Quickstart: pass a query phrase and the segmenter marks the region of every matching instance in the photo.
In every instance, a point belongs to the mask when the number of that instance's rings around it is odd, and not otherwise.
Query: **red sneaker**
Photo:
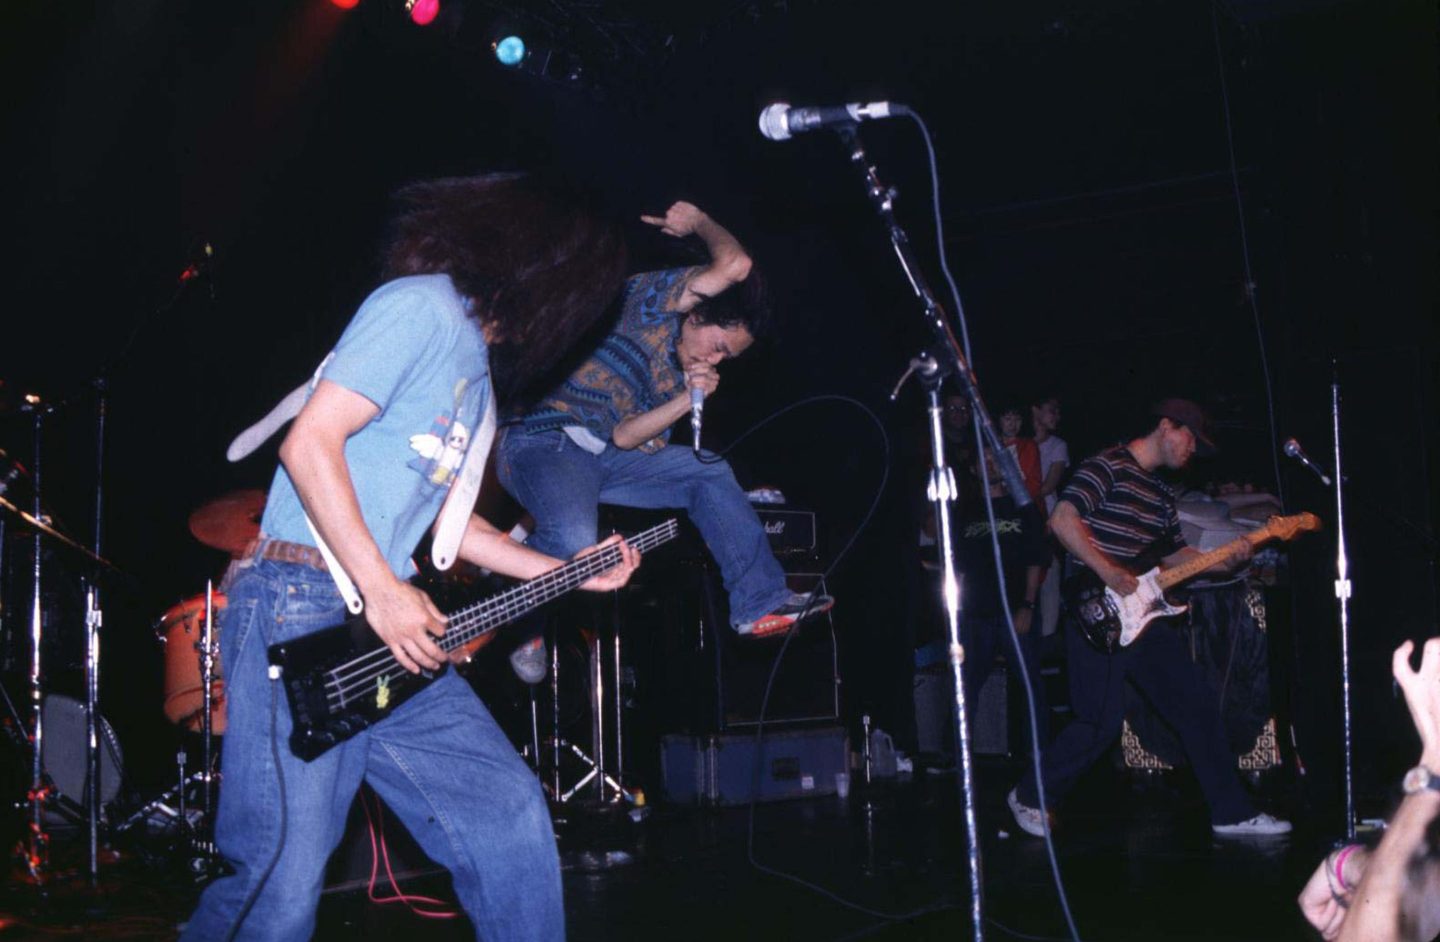
[[[834,604],[834,599],[826,594],[792,593],[789,599],[773,611],[752,622],[737,624],[734,629],[743,636],[751,638],[763,638],[784,633],[799,621],[830,611]]]

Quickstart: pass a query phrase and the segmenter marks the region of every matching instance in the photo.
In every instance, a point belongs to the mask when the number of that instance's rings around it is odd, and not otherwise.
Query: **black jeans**
[[[1177,733],[1207,801],[1213,825],[1234,823],[1252,817],[1256,812],[1238,777],[1235,757],[1230,751],[1223,731],[1216,697],[1188,656],[1179,634],[1170,623],[1159,621],[1151,624],[1135,643],[1111,656],[1088,645],[1077,626],[1067,623],[1065,629],[1073,720],[1045,749],[1042,758],[1047,807],[1054,808],[1084,772],[1111,747],[1120,734],[1124,715],[1123,685],[1129,680]],[[1018,800],[1031,807],[1041,807],[1032,767],[1018,785]]]

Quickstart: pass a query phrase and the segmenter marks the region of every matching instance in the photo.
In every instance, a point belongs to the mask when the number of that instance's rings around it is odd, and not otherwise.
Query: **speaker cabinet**
[[[1012,726],[1016,717],[1023,716],[1023,711],[1012,709],[1008,666],[998,662],[981,686],[977,703],[967,703],[972,753],[976,755],[1010,756],[1015,738]],[[954,689],[949,666],[947,662],[938,667],[917,671],[914,681],[914,703],[917,728],[917,744],[920,752],[947,755],[954,754]]]
[[[839,716],[839,676],[835,629],[829,612],[805,619],[789,644],[774,679],[764,717],[766,723],[834,722]],[[758,640],[738,636],[729,626],[723,591],[718,591],[718,581],[711,575],[708,582],[706,611],[725,614],[723,620],[713,616],[709,620],[715,678],[715,730],[722,731],[752,727],[759,722],[767,685],[784,640],[784,634]],[[808,592],[817,587],[822,594],[827,592],[821,575],[791,572],[785,579],[793,592]]]

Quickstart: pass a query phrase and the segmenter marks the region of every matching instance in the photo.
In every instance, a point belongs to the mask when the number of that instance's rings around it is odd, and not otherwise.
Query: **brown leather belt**
[[[321,570],[329,571],[323,556],[316,547],[261,536],[251,541],[242,558],[251,558],[298,564]]]

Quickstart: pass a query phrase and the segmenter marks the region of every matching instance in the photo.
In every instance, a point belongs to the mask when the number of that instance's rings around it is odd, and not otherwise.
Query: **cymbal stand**
[[[207,857],[213,856],[213,786],[214,770],[213,747],[213,692],[216,643],[214,631],[214,592],[213,581],[207,579],[204,623],[199,643],[202,687],[202,709],[201,726],[202,748],[202,804],[204,830],[201,836],[200,849]]]
[[[92,884],[98,882],[98,837],[100,810],[99,682],[100,676],[100,633],[103,626],[103,612],[101,594],[97,580],[87,580],[86,602],[85,671],[86,701],[86,756],[87,766],[85,803],[88,819],[88,857],[89,873]],[[96,414],[96,455],[93,552],[97,558],[103,558],[104,465],[108,400],[106,379],[99,377],[93,382],[97,393]]]
[[[43,743],[44,739],[41,642],[43,634],[42,575],[42,534],[37,528],[33,541],[32,580],[32,602],[30,622],[31,653],[29,675],[29,691],[32,716],[31,761],[31,786],[27,797],[30,807],[28,842],[26,852],[26,868],[32,880],[42,882],[48,863],[48,835],[44,829],[43,809],[51,791],[43,766]],[[33,453],[31,466],[32,498],[32,515],[37,520],[42,519],[42,450],[44,417],[52,410],[35,395],[27,395],[24,410],[31,413],[33,424]]]

